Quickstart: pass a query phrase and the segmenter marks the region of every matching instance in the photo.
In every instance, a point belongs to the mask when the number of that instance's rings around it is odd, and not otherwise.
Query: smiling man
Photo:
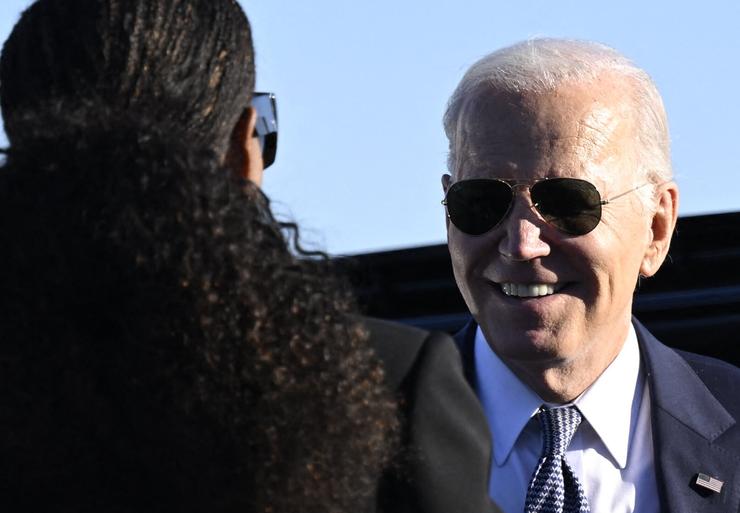
[[[655,275],[666,257],[677,217],[678,187],[672,179],[667,121],[660,95],[648,75],[614,50],[595,43],[540,38],[491,53],[470,68],[452,96],[443,122],[450,144],[449,173],[443,176],[449,245],[456,281],[474,319],[457,337],[467,368],[467,375],[486,412],[494,439],[489,493],[505,512],[579,512],[737,511],[740,498],[737,470],[740,459],[740,401],[728,392],[740,384],[739,369],[718,361],[667,349],[631,316],[632,296],[638,279]]]

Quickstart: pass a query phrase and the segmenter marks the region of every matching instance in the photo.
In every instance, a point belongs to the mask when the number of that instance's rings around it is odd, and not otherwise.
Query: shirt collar
[[[483,406],[492,434],[494,460],[498,466],[502,466],[508,458],[522,430],[529,420],[537,412],[543,401],[526,385],[520,381],[492,350],[486,340],[479,325],[475,340],[475,359],[478,395]]]
[[[641,369],[639,347],[634,329],[631,324],[625,343],[617,356],[597,380],[588,388],[574,402],[609,452],[615,464],[622,469],[626,468],[629,445],[635,427],[644,386],[644,377]]]
[[[640,366],[640,353],[634,329],[631,324],[627,338],[617,357],[594,383],[574,402],[606,447],[616,465],[623,469],[626,465],[629,443],[635,424],[642,396],[644,381]],[[504,465],[525,425],[543,403],[542,399],[513,373],[490,347],[478,325],[475,340],[475,361],[478,393],[492,433],[494,462],[499,466]]]

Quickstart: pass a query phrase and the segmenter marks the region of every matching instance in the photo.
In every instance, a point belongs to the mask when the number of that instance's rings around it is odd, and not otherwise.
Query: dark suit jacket
[[[365,324],[369,331],[372,344],[385,366],[387,382],[397,395],[401,404],[402,422],[402,451],[395,467],[387,472],[380,485],[378,495],[378,510],[387,513],[495,513],[500,511],[492,503],[488,494],[491,449],[490,434],[483,411],[475,395],[463,376],[460,356],[451,337],[441,333],[430,333],[419,329],[379,320],[366,319]]]
[[[715,359],[673,350],[662,344],[637,321],[633,320],[650,390],[655,465],[661,511],[673,513],[724,513],[740,511],[740,368]],[[474,340],[477,324],[472,321],[454,337],[462,354],[464,370],[468,382],[475,386]],[[695,484],[698,473],[706,474],[724,482],[721,493],[713,493]]]

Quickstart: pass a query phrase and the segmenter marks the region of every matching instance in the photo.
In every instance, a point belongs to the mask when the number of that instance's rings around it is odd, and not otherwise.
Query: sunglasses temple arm
[[[615,200],[626,195],[636,191],[645,186],[650,184],[651,183],[647,182],[633,188],[629,190],[607,199],[601,201],[600,204],[602,205],[606,205]]]
[[[609,204],[612,201],[635,191],[639,189],[648,185],[653,185],[650,182],[646,182],[631,189],[627,191],[607,199],[601,201],[600,204],[603,205]],[[673,179],[669,179],[659,183],[654,184],[655,187],[659,187],[673,181]]]

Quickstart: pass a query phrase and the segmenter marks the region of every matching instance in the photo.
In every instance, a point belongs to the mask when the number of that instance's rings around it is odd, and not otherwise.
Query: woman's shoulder
[[[381,361],[386,373],[386,380],[392,388],[397,389],[414,374],[427,371],[440,366],[451,366],[458,369],[460,365],[459,352],[451,336],[445,333],[436,331],[430,331],[396,322],[367,317],[360,317],[359,321],[368,334],[369,344]]]

